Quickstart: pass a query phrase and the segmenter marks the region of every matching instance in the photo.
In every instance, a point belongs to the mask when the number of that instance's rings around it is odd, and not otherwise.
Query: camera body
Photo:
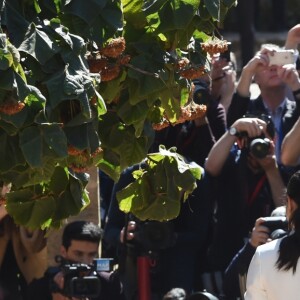
[[[165,249],[171,247],[174,243],[174,228],[173,223],[169,222],[162,222],[156,221],[151,220],[151,221],[136,221],[137,227],[135,233],[135,242],[142,250],[147,251],[155,251]]]
[[[89,297],[93,298],[99,296],[101,289],[101,284],[100,279],[97,274],[93,267],[85,264],[66,264],[61,267],[63,271],[64,275],[64,286],[62,294],[68,297],[75,297],[80,298],[85,297]]]
[[[267,55],[269,56],[269,65],[273,65],[282,66],[288,64],[294,64],[296,60],[294,50],[289,49],[291,50],[279,50],[275,52],[274,51],[272,56],[272,54]]]
[[[76,263],[70,262],[65,260],[60,257],[60,269],[64,275],[64,287],[60,292],[64,295],[68,297],[83,298],[94,298],[99,296],[101,291],[101,280],[97,272],[112,271],[112,266],[113,258],[100,258],[94,259],[93,264],[91,265],[80,263]]]
[[[275,239],[282,237],[284,235],[286,235],[288,229],[288,225],[287,218],[285,217],[274,217],[270,216],[272,217],[265,217],[264,220],[265,220],[263,224],[262,225],[267,227],[270,231],[270,237],[272,240]]]
[[[268,138],[263,134],[260,136],[252,139],[248,138],[247,145],[247,147],[246,147],[253,156],[259,159],[261,159],[267,156],[270,150],[271,144],[271,140]],[[258,118],[266,122],[267,126],[266,130],[268,134],[271,138],[274,138],[275,134],[275,128],[271,116],[264,114],[247,114],[242,117],[247,118]],[[248,135],[242,133],[242,134],[242,136]]]

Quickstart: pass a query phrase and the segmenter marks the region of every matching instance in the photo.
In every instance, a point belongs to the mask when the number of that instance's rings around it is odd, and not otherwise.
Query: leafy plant
[[[184,158],[176,152],[176,148],[172,148],[167,151],[163,145],[161,145],[158,153],[154,153],[148,154],[140,169],[133,172],[133,176],[135,181],[116,194],[120,209],[126,213],[132,212],[139,220],[149,220],[166,221],[176,218],[180,212],[181,204],[181,199],[186,200],[188,196],[197,186],[196,181],[201,179],[202,171],[201,167],[192,162],[190,163],[186,162]]]
[[[88,205],[90,200],[85,190],[88,179],[87,170],[94,165],[116,180],[125,168],[146,158],[155,181],[162,176],[160,163],[154,166],[153,161],[159,158],[172,181],[163,183],[160,188],[167,193],[174,193],[178,201],[182,192],[192,191],[198,174],[192,167],[185,175],[180,173],[181,162],[172,153],[148,154],[156,130],[165,126],[171,126],[185,120],[188,106],[190,115],[205,112],[205,107],[190,107],[191,79],[204,75],[209,70],[208,45],[214,43],[220,52],[226,43],[216,36],[218,24],[222,22],[227,12],[237,2],[232,0],[121,0],[90,0],[88,4],[80,0],[25,0],[0,0],[1,16],[0,55],[0,181],[11,184],[11,190],[5,197],[7,210],[17,223],[33,228],[59,227],[63,219],[78,213]],[[178,210],[170,209],[157,219],[176,217]],[[177,182],[183,175],[187,185],[182,188]],[[144,178],[141,173],[134,185],[143,184]],[[145,219],[150,216],[140,209],[138,215]],[[148,209],[151,218],[155,218],[156,209]],[[130,190],[125,190],[126,197],[130,197]]]

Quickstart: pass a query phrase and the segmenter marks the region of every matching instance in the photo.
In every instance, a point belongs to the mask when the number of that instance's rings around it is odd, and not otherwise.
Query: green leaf
[[[136,28],[142,28],[146,25],[146,21],[145,14],[143,11],[144,0],[122,0],[123,9],[124,15],[125,20]]]
[[[207,9],[212,17],[216,20],[220,20],[220,0],[204,0],[205,4],[207,8]]]
[[[146,101],[141,102],[135,105],[131,105],[127,99],[123,100],[125,101],[120,101],[119,105],[117,106],[117,110],[118,114],[125,123],[125,124],[130,125],[138,122],[141,120],[145,120],[148,110],[148,106]]]
[[[18,50],[26,53],[30,55],[36,59],[39,63],[43,65],[52,57],[59,51],[59,47],[57,45],[46,33],[42,31],[40,26],[36,26],[33,22],[29,27],[23,42],[20,46]]]
[[[19,140],[18,136],[9,136],[2,130],[0,130],[0,146],[1,144],[0,151],[0,173],[7,171],[13,168],[14,166],[19,165],[23,165],[25,164],[25,160],[21,150],[19,146]]]
[[[41,167],[43,158],[42,154],[43,146],[42,148],[43,141],[41,133],[40,128],[36,126],[32,126],[25,129],[20,133],[20,146],[25,157],[27,162],[33,167]]]
[[[39,228],[46,222],[50,219],[54,211],[55,203],[53,196],[47,196],[40,198],[34,199],[34,194],[28,189],[7,193],[7,203],[6,207],[8,212],[14,219],[17,224],[23,225],[31,229],[35,229]]]
[[[109,0],[89,0],[88,7],[87,4],[80,0],[71,0],[73,1],[69,1],[69,3],[65,5],[63,9],[64,13],[78,16],[82,19],[89,25],[93,22],[92,21],[98,17],[100,11],[104,8],[108,1]]]
[[[181,206],[180,201],[174,201],[163,195],[161,195],[157,197],[155,202],[154,202],[150,205],[144,210],[138,211],[134,211],[133,214],[135,214],[137,218],[138,218],[143,221],[148,220],[164,221],[168,221],[175,218],[179,215],[180,209]]]
[[[11,53],[6,49],[1,49],[0,47],[0,70],[6,70],[10,67],[12,66],[13,62],[13,57]]]
[[[65,135],[63,131],[59,125],[57,124],[42,124],[41,127],[43,137],[46,143],[49,147],[50,149],[54,150],[56,154],[60,157],[65,157],[68,155],[67,150],[67,140]]]
[[[168,2],[164,0],[149,0],[147,1],[141,1],[139,2],[144,2],[143,6],[143,10],[147,15],[156,13],[159,10]]]

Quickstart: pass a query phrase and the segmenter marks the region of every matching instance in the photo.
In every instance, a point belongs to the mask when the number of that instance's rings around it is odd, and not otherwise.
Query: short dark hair
[[[62,245],[66,248],[64,249],[68,249],[71,244],[71,240],[87,241],[99,244],[101,240],[102,236],[102,231],[101,227],[94,223],[89,221],[75,221],[66,225],[63,232],[62,239]]]

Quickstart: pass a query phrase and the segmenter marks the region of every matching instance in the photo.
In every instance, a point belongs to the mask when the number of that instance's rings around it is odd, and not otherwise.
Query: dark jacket
[[[261,96],[255,99],[251,100],[250,97],[242,97],[236,92],[233,96],[233,98],[228,110],[227,119],[227,124],[229,128],[237,119],[242,117],[247,113],[253,113],[257,115],[262,114],[268,114],[263,103],[263,100]],[[289,132],[297,120],[300,114],[300,110],[298,101],[295,101],[287,99],[286,105],[282,114],[282,132],[284,136]]]

